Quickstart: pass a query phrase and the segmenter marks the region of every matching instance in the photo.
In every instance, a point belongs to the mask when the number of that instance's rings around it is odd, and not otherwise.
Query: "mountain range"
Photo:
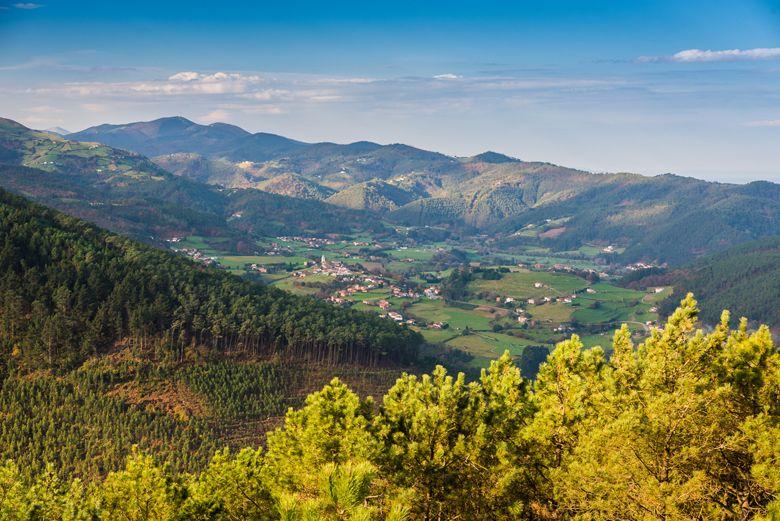
[[[102,125],[62,137],[50,132],[33,130],[11,120],[0,118],[0,186],[116,231],[153,243],[175,236],[188,235],[226,236],[238,252],[245,237],[296,233],[319,234],[367,231],[393,235],[393,226],[434,227],[446,233],[487,234],[500,246],[532,244],[563,252],[588,244],[613,247],[622,252],[612,257],[621,263],[639,261],[685,265],[700,256],[716,253],[738,244],[775,234],[780,227],[780,185],[759,181],[743,185],[708,182],[669,174],[651,177],[625,173],[595,174],[547,163],[524,161],[490,151],[470,158],[456,158],[403,145],[307,143],[265,133],[251,134],[235,126],[223,124],[200,125],[181,118],[165,118],[157,121],[124,125]]]
[[[776,232],[780,227],[780,185],[759,181],[743,185],[708,182],[669,174],[652,177],[626,173],[596,174],[548,163],[524,161],[491,151],[463,159],[399,144],[382,145],[364,141],[347,144],[307,143],[268,133],[252,134],[236,126],[220,123],[201,125],[180,117],[119,125],[99,125],[67,136],[68,140],[96,142],[151,157],[153,163],[185,179],[232,188],[254,188],[281,195],[327,202],[337,206],[369,211],[395,223],[414,226],[435,226],[477,233],[491,233],[504,242],[536,242],[561,250],[587,242],[626,248],[620,260],[677,264]]]

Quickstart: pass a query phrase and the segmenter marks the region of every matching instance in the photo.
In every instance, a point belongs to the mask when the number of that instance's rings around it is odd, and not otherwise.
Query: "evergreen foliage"
[[[302,409],[288,411],[285,424],[269,436],[267,450],[247,448],[233,454],[218,451],[203,472],[185,475],[137,450],[131,453],[123,470],[110,473],[102,480],[64,482],[49,467],[30,478],[11,460],[0,467],[0,511],[5,519],[305,520],[582,519],[776,519],[780,511],[780,355],[766,326],[749,332],[746,319],[731,330],[728,311],[710,334],[698,329],[697,304],[689,294],[661,329],[653,330],[646,342],[634,347],[627,326],[615,332],[609,358],[601,348],[585,349],[576,336],[558,345],[542,366],[534,383],[524,378],[507,353],[472,383],[439,367],[429,376],[402,375],[380,403],[361,399],[337,379],[309,397]]]

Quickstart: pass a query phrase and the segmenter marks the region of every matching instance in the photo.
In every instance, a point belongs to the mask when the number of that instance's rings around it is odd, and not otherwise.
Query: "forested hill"
[[[78,219],[47,209],[0,190],[0,336],[5,352],[12,354],[13,364],[67,370],[92,354],[110,350],[117,342],[127,342],[162,359],[183,360],[190,351],[205,349],[213,353],[241,353],[251,357],[273,356],[336,363],[380,364],[413,362],[422,337],[415,333],[371,314],[339,309],[312,298],[299,297],[248,282],[215,269],[205,268],[172,253],[160,251],[107,232]]]
[[[704,257],[689,267],[670,271],[651,271],[637,274],[625,280],[625,285],[633,287],[672,285],[675,292],[662,304],[662,311],[668,314],[674,309],[675,302],[688,292],[693,292],[699,299],[702,320],[712,325],[719,321],[721,309],[728,309],[736,316],[744,316],[769,325],[776,331],[780,331],[780,236],[774,236],[737,246],[715,255]]]

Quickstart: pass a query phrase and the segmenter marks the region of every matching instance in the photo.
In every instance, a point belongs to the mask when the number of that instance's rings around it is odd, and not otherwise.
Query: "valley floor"
[[[586,245],[575,251],[555,253],[538,246],[528,246],[506,251],[488,249],[475,242],[378,241],[369,235],[320,237],[276,237],[256,242],[254,254],[232,255],[220,238],[192,237],[177,238],[169,242],[172,248],[195,259],[294,293],[325,299],[337,305],[376,313],[421,332],[428,343],[424,354],[458,361],[464,368],[480,369],[507,350],[517,361],[527,360],[524,369],[534,374],[538,364],[555,344],[577,333],[587,347],[610,345],[613,330],[626,322],[638,338],[659,322],[658,303],[671,294],[671,288],[665,287],[639,291],[619,287],[611,283],[627,268],[603,262],[615,249]],[[464,268],[469,274],[462,288],[453,293],[454,273]]]

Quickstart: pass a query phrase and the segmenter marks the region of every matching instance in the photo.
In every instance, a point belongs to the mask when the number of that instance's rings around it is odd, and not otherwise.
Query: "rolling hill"
[[[165,170],[176,175],[201,183],[217,185],[232,188],[255,188],[266,178],[256,173],[251,164],[243,163],[235,163],[223,158],[211,158],[189,152],[180,152],[171,154],[156,156],[151,159],[154,163]]]
[[[287,173],[279,175],[258,184],[257,188],[267,192],[303,199],[309,199],[324,200],[333,194],[334,190],[316,183],[299,175]],[[358,205],[357,209],[365,209],[366,207]]]

